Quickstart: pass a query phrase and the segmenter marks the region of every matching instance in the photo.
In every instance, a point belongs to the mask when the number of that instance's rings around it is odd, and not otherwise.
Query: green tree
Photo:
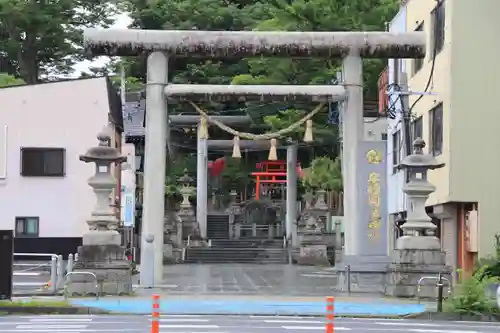
[[[339,157],[334,160],[327,157],[318,157],[312,161],[311,166],[308,168],[304,169],[303,183],[307,187],[331,191],[337,192],[341,192],[343,188],[342,181],[341,165]]]
[[[399,0],[319,0],[315,1],[303,0],[288,1],[282,0],[268,0],[269,12],[272,17],[259,23],[255,28],[258,30],[317,31],[362,31],[385,30],[385,24],[390,21],[397,12],[399,5]],[[260,58],[249,61],[249,73],[251,77],[246,77],[246,82],[263,83],[294,84],[331,84],[341,66],[340,59],[303,59],[299,60],[295,59]],[[366,98],[375,98],[377,94],[377,82],[379,74],[385,66],[384,60],[364,60],[365,85]]]
[[[21,85],[25,84],[25,82],[21,79],[15,77],[11,75],[4,73],[0,73],[0,88],[4,88],[5,87]]]
[[[83,38],[82,29],[86,27],[102,26],[107,28],[112,22],[111,18],[118,9],[113,2],[98,0],[64,0],[50,1],[28,0],[0,0],[0,50],[6,54],[9,67],[14,69],[16,76],[21,78],[28,84],[38,83],[42,78],[50,78],[55,75],[72,73],[72,65],[84,58],[81,47]]]

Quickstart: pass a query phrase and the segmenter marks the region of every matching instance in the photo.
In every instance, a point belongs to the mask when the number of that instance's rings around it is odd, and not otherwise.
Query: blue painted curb
[[[226,315],[303,315],[316,316],[325,314],[325,304],[321,302],[291,302],[269,301],[255,301],[251,300],[245,301],[223,300],[214,301],[206,300],[165,300],[160,302],[160,313],[165,314]],[[418,314],[425,311],[425,306],[421,304],[368,303],[335,302],[335,314],[339,316],[352,316],[356,315],[363,316],[402,316]],[[152,314],[152,303],[147,300],[108,300],[104,299],[98,300],[89,300],[75,299],[70,301],[72,305],[99,309],[113,312],[133,314]]]

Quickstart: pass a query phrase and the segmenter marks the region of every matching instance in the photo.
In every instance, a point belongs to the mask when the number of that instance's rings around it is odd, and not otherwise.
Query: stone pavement
[[[202,294],[219,295],[265,295],[308,296],[324,296],[336,294],[336,277],[332,271],[321,267],[286,265],[229,264],[193,264],[191,265],[179,265],[165,266],[163,287],[169,294],[180,295],[198,295]]]

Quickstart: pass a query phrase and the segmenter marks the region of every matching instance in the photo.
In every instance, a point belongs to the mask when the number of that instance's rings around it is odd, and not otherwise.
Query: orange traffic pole
[[[330,296],[326,298],[326,333],[334,333],[334,296]]]
[[[159,314],[160,308],[160,296],[156,294],[155,294],[153,295],[152,296],[152,320],[151,333],[159,333],[159,322],[160,312]]]

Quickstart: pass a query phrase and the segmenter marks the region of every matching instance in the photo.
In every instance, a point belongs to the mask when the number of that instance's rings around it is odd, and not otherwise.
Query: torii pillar
[[[163,268],[162,264],[164,191],[165,168],[165,142],[167,130],[166,101],[160,90],[166,85],[167,63],[166,58],[161,52],[176,57],[202,56],[208,58],[235,57],[240,58],[262,56],[277,56],[310,58],[314,57],[327,58],[344,58],[344,78],[348,94],[344,118],[344,149],[347,167],[344,171],[345,197],[344,201],[346,228],[346,249],[349,256],[360,257],[370,254],[370,245],[361,247],[358,243],[367,242],[367,222],[358,215],[360,205],[367,204],[359,201],[361,184],[357,184],[356,178],[359,167],[358,163],[351,164],[360,154],[359,140],[362,130],[362,116],[361,57],[376,58],[423,58],[425,54],[425,32],[396,33],[388,32],[330,32],[246,31],[213,31],[187,30],[183,31],[91,28],[84,31],[84,46],[95,55],[126,56],[138,55],[145,51],[153,52],[148,59],[148,70],[146,136],[143,219],[143,239],[151,233],[155,236],[153,243],[155,250],[154,268],[141,265],[141,275],[143,270],[154,270],[155,284],[162,283]],[[381,248],[382,244],[372,245]],[[297,96],[305,93],[299,91]]]

